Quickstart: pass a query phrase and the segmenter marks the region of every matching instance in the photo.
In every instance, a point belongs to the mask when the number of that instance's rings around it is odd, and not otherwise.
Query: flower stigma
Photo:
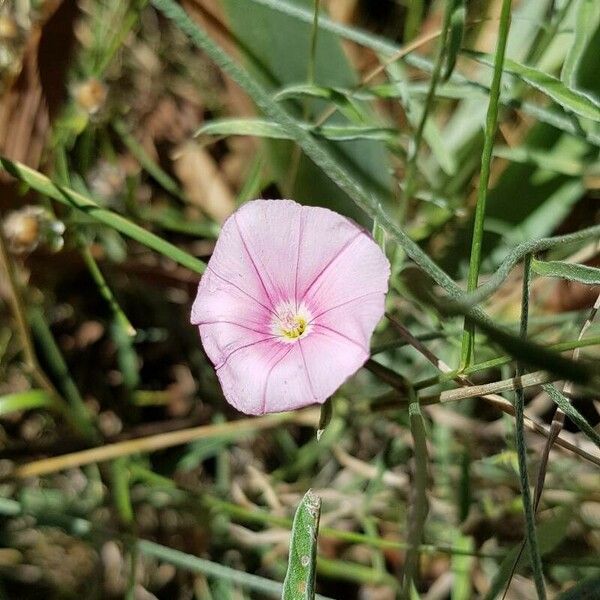
[[[310,324],[311,316],[307,309],[302,305],[297,308],[293,302],[286,302],[281,304],[276,308],[276,312],[272,322],[272,329],[282,342],[291,343],[307,335],[311,328]]]

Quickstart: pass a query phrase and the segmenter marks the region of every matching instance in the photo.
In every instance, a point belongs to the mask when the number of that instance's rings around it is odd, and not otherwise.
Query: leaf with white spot
[[[321,499],[309,489],[297,509],[293,523],[290,544],[290,549],[287,573],[285,579],[282,600],[313,600],[315,596],[315,585],[317,550],[317,539],[321,506]]]

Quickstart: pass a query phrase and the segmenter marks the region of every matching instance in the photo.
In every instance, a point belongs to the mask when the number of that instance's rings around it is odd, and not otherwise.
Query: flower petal
[[[339,306],[347,306],[346,312],[349,316],[361,303],[360,299],[368,298],[372,294],[375,298],[378,294],[381,300],[387,292],[390,269],[388,260],[372,238],[365,232],[359,231],[317,275],[306,289],[302,299],[312,314],[313,318]],[[373,308],[374,319],[376,305],[378,315],[372,327],[381,318],[383,305],[367,302],[368,306]]]
[[[302,207],[293,201],[285,200],[256,200],[241,207],[233,217],[247,252],[256,271],[260,276],[273,306],[277,307],[278,304],[295,300],[296,295],[295,284],[299,245],[302,223]]]
[[[310,335],[302,339],[300,344],[295,345],[301,348],[303,366],[307,375],[310,390],[313,398],[312,402],[322,403],[335,393],[337,389],[365,363],[369,356],[368,350],[338,333],[322,328],[314,328]]]
[[[209,263],[209,267],[203,276],[203,280],[210,272],[224,283],[228,283],[239,291],[244,293],[246,297],[267,311],[273,310],[270,291],[266,288],[262,275],[255,266],[250,255],[244,239],[241,234],[236,221],[236,212],[223,225],[220,234]]]
[[[385,297],[380,291],[366,293],[356,298],[341,303],[314,316],[311,324],[314,329],[325,331],[330,330],[335,331],[363,347],[368,353],[371,336],[384,311]]]
[[[224,394],[230,404],[245,414],[258,415],[268,412],[278,412],[286,409],[281,407],[276,399],[266,397],[270,390],[269,382],[273,381],[278,382],[279,373],[273,373],[285,358],[294,350],[295,346],[283,344],[275,340],[267,340],[239,349],[233,353],[217,372],[218,377]]]
[[[353,246],[360,236],[368,237],[357,225],[348,219],[328,209],[317,207],[303,207],[300,247],[298,259],[297,288],[298,298],[303,298],[311,286],[325,273],[336,267],[339,255],[349,252],[351,257],[354,251]]]

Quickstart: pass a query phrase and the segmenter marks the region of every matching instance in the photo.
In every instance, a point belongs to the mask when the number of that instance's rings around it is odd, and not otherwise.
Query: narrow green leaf
[[[444,67],[444,71],[442,77],[442,81],[447,81],[453,73],[462,43],[465,29],[466,13],[465,0],[448,0],[452,2],[450,21],[450,28],[448,34],[446,49],[446,59]]]
[[[547,277],[558,278],[590,285],[600,285],[600,269],[591,266],[569,263],[562,261],[544,261],[534,260],[532,264],[533,271],[538,275]]]
[[[217,135],[221,136],[240,135],[254,136],[263,138],[278,139],[294,139],[282,125],[271,121],[255,118],[224,118],[206,122],[195,132],[194,136],[205,135]]]
[[[230,119],[219,119],[205,123],[196,133],[196,135],[247,135],[273,139],[295,139],[287,128],[278,123],[262,119],[250,118],[232,118]],[[315,135],[334,141],[348,141],[362,139],[393,141],[397,136],[396,129],[361,125],[326,125],[315,127],[307,123],[297,122],[299,126]]]
[[[37,408],[57,408],[56,400],[51,397],[48,393],[42,390],[33,389],[27,391],[14,393],[0,396],[0,415],[5,415],[14,412],[34,409]]]
[[[582,92],[567,87],[560,79],[529,66],[523,65],[511,59],[505,59],[504,70],[516,76],[543,93],[554,101],[567,111],[595,121],[600,121],[600,103],[594,98]],[[493,57],[488,54],[468,50],[464,52],[469,56],[482,63],[491,66]]]
[[[519,163],[532,164],[543,170],[559,173],[571,177],[578,177],[582,176],[584,169],[581,161],[538,150],[525,146],[507,147],[509,146],[496,146],[493,151],[493,156]]]
[[[418,117],[412,117],[414,112],[411,108],[411,103],[408,97],[403,102],[407,107],[406,111],[407,117],[416,128],[407,155],[405,169],[403,194],[401,198],[401,207],[405,208],[412,199],[416,188],[417,163],[423,138],[431,140],[431,136],[426,136],[426,129],[434,127],[433,120],[429,120],[429,115],[433,107],[436,89],[442,75],[447,40],[452,12],[452,0],[447,0],[441,32],[439,39],[434,66],[429,84],[428,91]],[[453,161],[443,160],[439,163],[450,175],[454,174],[456,166]],[[404,208],[400,214],[400,220],[402,223]],[[437,156],[436,147],[432,145],[432,149]],[[443,136],[437,135],[434,139],[439,140]],[[452,168],[448,170],[449,163]],[[389,69],[394,68],[391,64]]]
[[[404,27],[404,34],[403,39],[408,42],[414,39],[419,32],[423,20],[425,5],[424,0],[412,0],[406,4],[406,9],[407,13],[405,18]]]
[[[36,306],[30,308],[28,316],[32,331],[37,340],[42,354],[46,359],[48,366],[58,383],[60,391],[68,402],[69,416],[77,426],[81,434],[89,441],[97,442],[99,438],[93,419],[93,415],[86,404],[70,373],[65,360],[40,307]]]
[[[205,263],[118,214],[99,206],[95,201],[67,187],[56,184],[44,175],[22,164],[0,156],[0,164],[3,169],[38,192],[70,207],[78,209],[89,216],[169,258],[189,269],[197,273],[203,273],[206,267]]]
[[[391,128],[362,125],[324,125],[310,129],[311,133],[329,140],[336,141],[369,140],[376,140],[393,143],[398,140],[398,133],[395,129]]]
[[[308,490],[296,511],[292,527],[288,568],[284,584],[282,600],[313,600],[315,596],[315,587],[317,548],[317,539],[321,506],[321,499],[310,490]]]
[[[130,475],[128,467],[129,461],[129,457],[117,457],[111,464],[111,490],[115,506],[120,519],[124,525],[129,526],[134,522],[134,511],[131,500],[130,489]]]
[[[419,401],[413,389],[408,390],[410,400],[409,409],[409,417],[411,434],[413,442],[414,460],[414,470],[413,491],[411,495],[407,526],[409,547],[406,556],[402,584],[405,598],[412,586],[417,586],[418,569],[420,552],[419,547],[423,539],[425,525],[429,511],[429,503],[427,492],[429,477],[429,461],[426,428]]]
[[[273,598],[280,598],[283,590],[282,585],[278,582],[268,579],[201,558],[146,540],[138,540],[137,547],[142,554],[155,558],[191,572],[201,573],[213,579],[229,581],[247,589],[252,590]],[[330,600],[332,599],[317,595],[316,600]]]
[[[304,96],[324,99],[334,104],[339,112],[351,121],[357,123],[365,121],[365,116],[362,110],[353,99],[354,96],[358,97],[360,93],[355,94],[352,90],[343,88],[329,87],[312,84],[300,84],[287,86],[274,96],[274,100],[279,101],[298,98]]]
[[[576,78],[578,65],[585,51],[586,47],[598,24],[600,16],[600,6],[596,0],[579,0],[577,4],[575,25],[573,29],[573,42],[564,61],[560,78],[566,85],[572,88],[577,88]]]
[[[319,573],[329,578],[333,578],[337,580],[353,582],[354,584],[359,583],[368,586],[385,586],[393,589],[397,587],[397,579],[386,571],[383,571],[352,561],[328,559],[320,556],[317,562],[317,569]],[[298,600],[305,597],[297,596]]]
[[[113,128],[121,138],[124,144],[139,163],[156,182],[165,190],[174,196],[184,200],[185,196],[178,183],[155,162],[142,146],[129,131],[125,123],[119,119],[115,119],[112,124]]]
[[[594,443],[600,448],[600,434],[594,429],[571,403],[554,385],[548,384],[542,386],[544,390],[550,397],[555,404],[570,418],[573,423],[577,425],[584,434]]]
[[[473,557],[467,555],[466,553],[474,551],[475,547],[473,538],[458,533],[454,541],[455,546],[465,551],[464,555],[453,555],[451,559],[451,570],[453,575],[453,579],[451,596],[452,600],[469,600],[472,596],[472,570],[474,563]]]

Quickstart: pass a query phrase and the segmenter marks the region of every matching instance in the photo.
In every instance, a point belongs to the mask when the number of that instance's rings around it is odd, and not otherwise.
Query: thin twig
[[[535,525],[535,510],[532,502],[529,481],[526,444],[524,432],[524,393],[522,388],[516,390],[515,399],[515,433],[521,490],[527,532],[526,537],[537,595],[539,599],[544,600],[546,595],[541,557],[539,550]],[[524,261],[523,286],[521,306],[521,319],[520,334],[523,339],[527,338],[531,273],[531,255],[528,255]],[[516,367],[516,376],[524,378],[522,364],[518,361]],[[517,565],[516,560],[507,584],[508,588]]]
[[[243,419],[236,421],[212,425],[208,425],[170,432],[109,444],[99,447],[27,463],[16,468],[12,474],[16,478],[24,478],[44,475],[68,469],[90,464],[108,461],[119,457],[134,454],[154,451],[188,443],[198,439],[204,439],[223,436],[239,435],[258,430],[268,429],[287,422],[309,422],[315,426],[318,421],[318,409],[307,409],[296,413],[283,413]]]

